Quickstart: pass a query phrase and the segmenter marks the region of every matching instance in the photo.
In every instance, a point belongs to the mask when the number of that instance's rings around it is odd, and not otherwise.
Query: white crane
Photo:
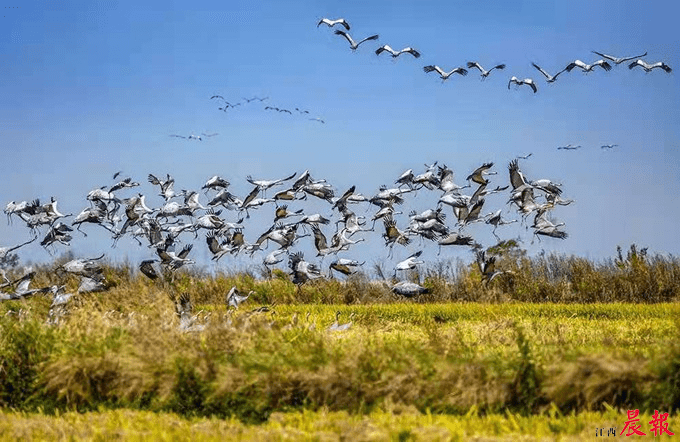
[[[529,78],[526,78],[521,80],[514,76],[509,80],[508,85],[508,89],[510,89],[510,85],[514,83],[518,86],[525,85],[527,85],[532,88],[533,92],[536,93],[538,89],[536,84],[533,79]]]
[[[565,146],[560,146],[556,148],[559,150],[576,150],[582,147],[581,145],[575,145],[569,144]]]
[[[410,53],[414,58],[418,58],[422,55],[417,50],[411,47],[407,47],[397,51],[392,48],[388,45],[383,45],[375,51],[376,55],[380,55],[383,52],[389,52],[393,59],[404,53]]]
[[[263,260],[263,264],[268,267],[274,265],[283,261],[283,255],[289,252],[285,249],[277,249],[268,254]]]
[[[317,28],[322,24],[324,24],[328,26],[328,27],[332,27],[338,24],[342,25],[346,30],[350,30],[350,26],[348,22],[343,18],[335,19],[336,20],[326,18],[322,18],[317,24]]]
[[[493,70],[498,69],[498,70],[502,70],[507,66],[504,64],[500,64],[493,67],[487,71],[477,62],[476,61],[472,61],[467,63],[468,70],[469,69],[475,68],[479,70],[481,74],[481,80],[485,80]]]
[[[633,60],[634,59],[643,57],[647,55],[647,51],[643,54],[635,56],[625,57],[616,57],[595,51],[590,51],[616,64],[617,65],[627,61]]]
[[[592,72],[594,68],[599,66],[606,71],[611,71],[611,66],[605,59],[601,59],[596,61],[591,64],[586,64],[580,60],[576,60],[568,64],[565,69],[568,73],[569,72],[576,67],[580,68],[584,73]]]
[[[436,65],[429,65],[423,67],[424,73],[429,73],[435,71],[439,74],[442,81],[448,80],[450,76],[454,74],[458,74],[462,76],[467,76],[468,72],[465,68],[461,67],[454,68],[454,69],[448,72],[445,71]]]
[[[399,271],[403,271],[415,269],[419,265],[424,263],[424,261],[419,261],[418,258],[422,255],[422,250],[421,250],[411,255],[406,259],[398,263],[395,267],[395,277],[398,270]]]
[[[380,36],[378,34],[372,35],[361,40],[356,43],[348,33],[341,30],[336,30],[334,34],[343,36],[350,44],[350,48],[354,51],[363,43],[367,41],[377,40]]]
[[[535,68],[542,74],[546,77],[546,81],[547,83],[551,83],[555,82],[560,74],[566,71],[566,68],[560,71],[553,75],[551,75],[546,71],[535,63],[533,61],[531,65]]]
[[[672,72],[672,68],[663,62],[658,62],[651,64],[647,64],[649,63],[639,59],[629,65],[629,69],[634,69],[637,65],[643,68],[645,72],[651,72],[654,68],[659,68],[663,70],[668,73]]]

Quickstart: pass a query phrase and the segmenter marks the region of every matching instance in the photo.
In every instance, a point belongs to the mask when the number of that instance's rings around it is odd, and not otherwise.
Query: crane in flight
[[[487,71],[477,62],[476,61],[472,61],[467,63],[468,70],[469,69],[475,68],[479,70],[481,74],[481,79],[482,81],[486,79],[492,71],[496,69],[501,70],[505,68],[507,66],[504,64],[500,64],[493,67]]]
[[[468,73],[468,71],[462,67],[457,67],[452,70],[448,72],[445,71],[436,65],[428,65],[423,68],[425,73],[429,73],[435,71],[439,74],[442,81],[448,80],[450,76],[454,74],[458,74],[465,77]]]
[[[400,55],[404,53],[410,53],[413,57],[418,58],[421,56],[420,52],[415,49],[411,47],[407,47],[398,51],[395,50],[388,45],[383,45],[375,51],[376,55],[380,55],[381,53],[386,51],[391,54],[392,58],[396,58]]]
[[[335,19],[336,20],[326,18],[322,18],[317,24],[317,28],[322,24],[324,24],[328,26],[328,27],[332,27],[338,24],[342,25],[346,30],[350,30],[350,26],[348,22],[343,18]]]
[[[354,51],[358,49],[359,45],[367,41],[377,40],[380,36],[378,34],[372,35],[361,40],[356,43],[348,33],[341,30],[336,30],[334,34],[343,36],[350,44],[350,48]]]
[[[629,65],[629,69],[634,69],[637,65],[643,68],[645,72],[651,72],[654,68],[659,68],[663,70],[668,73],[672,72],[672,68],[663,62],[659,62],[651,64],[639,59]]]
[[[538,89],[536,84],[533,79],[529,78],[526,78],[521,80],[514,76],[509,80],[508,85],[508,89],[510,89],[510,85],[514,83],[518,86],[525,85],[527,85],[532,88],[533,92],[536,93]]]
[[[608,60],[616,64],[617,65],[622,63],[628,61],[646,56],[647,52],[643,54],[635,56],[625,57],[616,57],[595,51],[590,51],[598,55],[603,58]]]

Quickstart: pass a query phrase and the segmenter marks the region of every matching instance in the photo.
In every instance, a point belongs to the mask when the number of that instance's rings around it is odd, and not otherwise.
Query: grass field
[[[326,281],[298,289],[282,277],[259,281],[248,275],[179,275],[170,283],[156,284],[119,267],[106,267],[109,291],[75,296],[63,321],[56,326],[45,324],[51,300],[46,296],[0,303],[0,431],[4,438],[64,438],[109,440],[113,438],[210,439],[215,435],[238,434],[245,440],[458,440],[505,438],[584,440],[594,438],[596,428],[623,428],[627,410],[640,409],[647,422],[654,410],[671,413],[671,430],[675,430],[680,402],[680,307],[677,303],[520,302],[498,286],[482,286],[473,270],[453,282],[430,277],[431,299],[401,300],[370,280]],[[668,284],[672,300],[677,296],[672,274],[657,278],[643,276],[658,270],[645,262],[610,271],[620,286],[644,281]],[[171,298],[182,291],[191,293],[201,332],[181,331]],[[437,302],[437,297],[456,284],[475,290],[489,302]],[[257,293],[237,311],[225,309],[224,295],[232,284]],[[340,333],[327,330],[339,310],[341,324],[352,318],[352,327]],[[35,285],[54,283],[54,275],[40,268]],[[252,311],[266,301],[269,312]],[[558,279],[550,283],[561,287],[572,282]],[[678,262],[673,261],[665,267],[675,273]]]
[[[576,415],[562,416],[555,412],[539,416],[523,416],[510,413],[480,416],[473,412],[460,416],[423,414],[407,409],[388,409],[360,415],[345,412],[311,411],[280,413],[274,413],[266,423],[258,425],[245,424],[236,419],[200,418],[183,418],[175,414],[125,410],[83,413],[68,412],[58,416],[0,412],[0,440],[92,440],[217,441],[232,440],[255,441],[484,441],[492,440],[518,441],[540,441],[551,440],[574,441],[606,440],[615,437],[606,435],[609,430],[616,430],[616,437],[621,437],[625,415],[613,409],[602,412],[587,412]],[[668,419],[670,430],[680,428],[678,417]],[[653,440],[645,423],[643,427],[647,436],[638,438]],[[652,416],[640,414],[641,422],[649,422]],[[675,436],[664,435],[656,440],[672,440]],[[603,437],[595,436],[601,428]]]

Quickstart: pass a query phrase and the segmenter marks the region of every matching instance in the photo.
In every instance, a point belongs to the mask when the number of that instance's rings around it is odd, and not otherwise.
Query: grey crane
[[[354,312],[351,313],[350,316],[349,322],[341,324],[340,325],[339,320],[341,313],[342,312],[338,311],[337,310],[335,318],[335,322],[329,326],[328,331],[336,332],[340,332],[345,331],[351,328],[352,324],[352,319],[354,315]]]
[[[9,253],[20,248],[33,242],[38,238],[34,236],[34,238],[30,240],[23,243],[21,243],[15,246],[5,247],[0,247],[0,260],[4,259]]]
[[[486,256],[485,252],[480,250],[476,253],[478,267],[482,276],[482,282],[486,284],[490,283],[493,279],[500,275],[505,274],[512,274],[512,271],[499,271],[495,269],[495,265],[496,257],[492,256]]]
[[[490,181],[483,177],[486,175],[494,175],[498,172],[489,172],[489,169],[495,164],[492,162],[482,164],[480,167],[479,167],[471,174],[465,179],[469,181],[471,180],[476,183],[482,185],[486,185]]]
[[[459,232],[452,232],[438,240],[439,251],[438,256],[441,252],[441,247],[450,245],[473,246],[475,243],[473,238],[468,235],[464,235]]]
[[[407,281],[402,281],[395,284],[391,287],[391,291],[396,294],[404,297],[411,298],[420,295],[429,293],[430,289],[422,286],[416,283],[411,282]]]
[[[618,147],[618,144],[606,144],[601,146],[601,149],[613,149],[614,147]]]
[[[357,272],[356,267],[362,266],[366,262],[361,262],[354,260],[344,258],[340,258],[330,263],[329,268],[330,270],[334,270],[347,276],[351,275]],[[332,271],[331,274],[332,277]]]
[[[233,307],[238,310],[239,305],[246,301],[254,291],[251,290],[247,295],[243,295],[237,288],[236,286],[233,286],[227,294],[225,298],[226,300],[227,307]]]
[[[212,260],[217,261],[227,253],[231,252],[231,248],[226,240],[221,243],[218,240],[216,235],[214,231],[209,231],[206,235],[206,242],[210,251],[212,255]]]
[[[205,184],[201,187],[207,192],[210,189],[216,190],[225,189],[230,185],[230,182],[216,175],[207,180]]]
[[[131,188],[140,186],[140,183],[132,181],[132,178],[128,177],[117,183],[112,186],[109,190],[109,192],[113,192],[126,188]]]
[[[152,174],[148,174],[148,181],[153,185],[158,185],[161,191],[160,194],[167,201],[174,197],[175,193],[173,189],[174,183],[174,179],[168,174],[166,174],[166,180],[161,180]]]
[[[103,268],[97,261],[101,260],[105,255],[103,252],[101,255],[95,258],[90,258],[74,259],[58,266],[55,270],[59,270],[76,275],[88,277],[92,277],[96,275],[101,275]]]
[[[293,173],[293,174],[287,177],[281,179],[271,180],[254,180],[249,174],[246,178],[247,181],[252,184],[255,185],[258,191],[265,191],[270,188],[274,186],[283,184],[283,182],[293,179],[297,173]]]
[[[517,222],[517,220],[511,220],[509,221],[502,219],[501,215],[502,209],[500,209],[495,212],[487,216],[485,221],[486,223],[494,226],[492,232],[498,241],[500,241],[500,237],[494,233],[499,226],[511,224]]]

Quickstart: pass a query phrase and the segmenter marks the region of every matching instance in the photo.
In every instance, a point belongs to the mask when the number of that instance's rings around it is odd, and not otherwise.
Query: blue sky
[[[566,223],[569,239],[530,244],[532,233],[517,225],[497,230],[506,238],[520,236],[532,254],[542,249],[601,259],[634,242],[658,252],[678,254],[680,237],[674,234],[679,213],[680,167],[680,87],[676,72],[629,70],[625,64],[583,75],[575,70],[549,85],[531,65],[532,60],[553,73],[577,58],[590,63],[598,58],[591,50],[622,56],[648,52],[647,61],[662,61],[680,70],[678,33],[672,31],[678,10],[668,2],[462,1],[190,2],[30,2],[5,2],[0,29],[0,149],[2,153],[0,202],[58,198],[60,210],[76,214],[87,205],[85,194],[96,187],[112,184],[110,175],[119,170],[139,181],[152,206],[162,203],[146,180],[147,173],[174,175],[177,189],[197,189],[214,173],[231,180],[233,192],[243,197],[251,189],[244,176],[270,179],[309,169],[315,178],[326,178],[340,194],[354,183],[362,194],[374,194],[380,184],[390,185],[408,167],[422,173],[424,163],[441,162],[454,169],[459,183],[482,162],[495,161],[493,186],[508,183],[507,164],[514,156],[534,153],[520,165],[529,179],[548,178],[563,184],[564,195],[577,203],[556,209],[553,216]],[[127,239],[111,252],[108,237],[87,226],[90,237],[75,235],[71,247],[78,256],[107,251],[113,259],[152,257]],[[481,83],[475,71],[442,83],[435,74],[424,74],[422,66],[434,63],[448,70],[475,59],[487,68],[502,62],[508,66]],[[323,17],[348,19],[355,39],[378,33],[379,42],[367,42],[353,53],[345,40],[315,23]],[[252,241],[271,223],[273,207],[265,207],[248,222],[245,239]],[[213,93],[238,102],[242,97],[269,96],[263,104],[252,103],[226,113],[218,112]],[[366,235],[367,242],[344,256],[386,257],[379,234]],[[263,111],[264,105],[306,109],[325,120],[326,124]],[[0,223],[0,245],[9,245],[30,237],[23,225]],[[376,56],[373,51],[381,44],[419,49],[422,58]],[[424,191],[408,199],[403,210],[424,210],[435,205],[438,195]],[[512,75],[537,80],[539,92],[506,87]],[[408,250],[396,250],[395,260],[423,247],[429,259],[435,259],[436,247],[415,242]],[[168,135],[213,132],[220,134],[200,143],[173,138]],[[21,252],[24,259],[45,260],[51,257],[35,243]],[[508,207],[506,194],[487,197],[486,212]],[[474,226],[468,231],[488,246],[494,242],[487,226]],[[291,206],[329,215],[330,207],[320,203],[296,203]],[[201,235],[193,252],[200,259],[209,257]],[[457,248],[441,255],[472,260],[468,251]],[[580,151],[564,152],[555,148],[570,143],[584,146]],[[616,150],[602,151],[601,144],[620,144]],[[300,247],[311,254],[310,243]],[[224,217],[235,221],[235,212]]]

